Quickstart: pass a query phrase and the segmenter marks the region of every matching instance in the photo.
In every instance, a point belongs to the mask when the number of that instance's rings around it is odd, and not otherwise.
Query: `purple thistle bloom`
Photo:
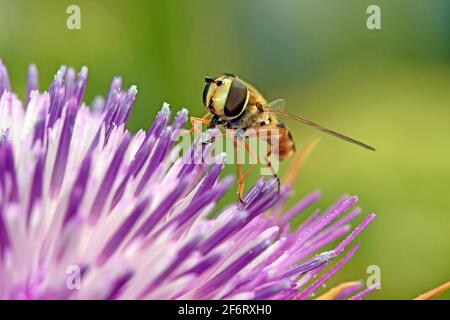
[[[282,209],[291,192],[289,186],[284,186],[278,194],[275,179],[260,178],[244,197],[245,205],[233,203],[211,218],[216,204],[233,183],[233,177],[219,178],[226,159],[223,155],[217,156],[213,165],[188,161],[207,151],[199,144],[194,143],[189,152],[175,159],[169,156],[188,117],[186,109],[178,112],[172,122],[168,105],[164,104],[147,133],[142,130],[133,135],[124,128],[138,93],[135,86],[122,91],[120,78],[115,78],[105,99],[96,99],[91,110],[82,102],[87,80],[87,67],[78,72],[62,65],[46,93],[38,92],[38,74],[35,65],[29,68],[25,107],[11,91],[6,68],[0,63],[0,299],[305,299],[310,297],[351,258],[358,248],[358,244],[344,252],[361,231],[374,219],[374,213],[367,216],[353,231],[348,224],[361,213],[359,209],[351,209],[357,201],[357,197],[343,197],[324,212],[316,211],[295,230],[290,231],[290,221],[313,205],[321,197],[317,191],[307,195],[283,215]],[[369,292],[359,283],[353,283],[336,293],[335,298],[353,297],[359,299]],[[339,244],[330,250],[337,239]]]

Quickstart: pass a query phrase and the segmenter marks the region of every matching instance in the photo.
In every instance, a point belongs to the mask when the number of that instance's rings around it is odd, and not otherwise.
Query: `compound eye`
[[[206,108],[207,106],[207,102],[208,104],[207,98],[209,90],[211,84],[210,82],[206,84],[203,91],[203,103]]]
[[[248,93],[246,85],[238,79],[233,79],[230,88],[224,108],[224,112],[225,116],[230,117],[235,117],[241,114],[245,106],[247,98]]]

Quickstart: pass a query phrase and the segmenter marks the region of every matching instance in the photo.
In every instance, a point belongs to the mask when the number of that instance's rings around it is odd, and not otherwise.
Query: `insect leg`
[[[277,179],[277,182],[278,192],[280,191],[281,183],[279,176],[277,174],[273,168],[271,162],[269,158],[271,156],[272,150],[271,152],[270,148],[266,155],[264,159],[265,161],[264,165],[270,170],[273,177]]]
[[[242,166],[239,160],[239,155],[238,150],[237,139],[235,136],[233,139],[233,143],[234,149],[237,154],[237,162],[236,166],[238,179],[237,182],[237,193],[238,199],[242,205],[245,205],[245,201],[243,200],[244,186],[244,182],[242,179],[243,173]]]
[[[281,187],[281,183],[280,179],[275,171],[272,166],[272,164],[269,158],[272,154],[272,143],[271,138],[276,138],[278,139],[277,143],[279,144],[281,140],[283,140],[285,135],[287,134],[287,130],[283,128],[270,129],[261,128],[255,129],[250,133],[246,135],[249,137],[261,137],[261,133],[263,133],[263,136],[266,140],[269,146],[269,150],[264,158],[264,164],[270,171],[273,177],[277,179],[278,189],[278,193]]]
[[[201,133],[196,126],[197,123],[202,123],[208,125],[209,125],[210,122],[211,121],[206,118],[211,114],[207,113],[202,118],[196,117],[190,117],[190,120],[192,127],[190,130],[190,134],[194,132],[198,134],[202,134]]]
[[[244,200],[243,200],[245,181],[248,177],[250,173],[255,169],[259,162],[257,157],[250,148],[248,144],[244,141],[242,140],[240,141],[239,141],[244,148],[247,153],[255,160],[255,163],[250,166],[244,173],[242,167],[242,166],[238,158],[237,165],[238,185],[237,190],[238,188],[238,198],[241,203],[245,204]],[[238,139],[236,136],[234,139],[234,145],[237,155],[239,158],[239,152],[237,146]]]
[[[188,130],[187,129],[183,130],[181,134],[184,135],[192,134],[193,133],[197,134],[201,134],[201,132],[196,126],[197,123],[201,123],[204,124],[209,125],[210,121],[210,120],[206,119],[211,115],[208,113],[201,118],[197,117],[190,117],[190,121],[192,126],[192,128]]]

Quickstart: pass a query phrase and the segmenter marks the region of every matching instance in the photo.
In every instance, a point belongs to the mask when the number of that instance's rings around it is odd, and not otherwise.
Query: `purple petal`
[[[112,82],[110,88],[104,107],[106,111],[107,110],[110,108],[114,100],[116,95],[120,92],[122,84],[122,78],[120,77],[115,77]]]
[[[350,298],[350,300],[361,300],[366,296],[372,292],[376,289],[375,285],[374,287],[370,287],[363,290],[358,293]]]
[[[123,136],[121,141],[107,170],[102,180],[96,196],[94,201],[90,210],[89,219],[89,224],[95,225],[103,210],[106,201],[109,195],[112,191],[112,187],[126,150],[128,146],[130,139],[130,135],[127,131]]]
[[[145,199],[138,204],[127,218],[112,236],[104,247],[99,256],[97,260],[97,265],[102,266],[109,258],[119,246],[123,241],[137,221],[141,216],[147,208],[149,204],[149,199]]]
[[[340,261],[324,274],[315,282],[308,288],[299,294],[297,297],[298,300],[305,299],[307,298],[337,272],[349,261],[354,254],[359,248],[359,244],[356,244]]]
[[[255,291],[254,300],[264,300],[272,297],[276,294],[292,287],[292,282],[290,281],[285,280],[285,281],[276,282],[268,284],[260,288],[259,288]]]
[[[195,237],[182,247],[180,249],[175,258],[164,270],[144,291],[141,296],[143,297],[157,287],[173,273],[188,257],[194,250],[202,237],[201,235],[196,235]]]
[[[75,120],[77,112],[77,102],[75,99],[71,99],[67,105],[67,112],[65,117],[64,124],[62,129],[55,160],[51,179],[50,188],[50,193],[51,197],[55,198],[59,193],[65,174],[69,152]]]
[[[124,273],[124,274],[117,278],[114,282],[110,291],[107,295],[105,299],[110,300],[117,299],[119,295],[120,297],[121,291],[126,284],[134,275],[135,274],[131,271],[127,272]]]
[[[12,92],[11,91],[11,90],[8,72],[1,59],[0,60],[0,98],[2,94],[3,96],[4,91]]]
[[[362,285],[361,281],[351,286],[344,288],[335,298],[335,300],[340,300],[344,299],[348,296],[360,289],[361,289]]]
[[[279,280],[294,276],[298,277],[298,276],[302,275],[307,272],[312,270],[327,263],[335,257],[336,257],[336,253],[334,251],[325,252],[320,254],[313,258],[295,267],[290,270],[275,277],[273,280]]]
[[[84,158],[79,171],[71,192],[69,198],[68,206],[66,212],[63,222],[64,227],[71,220],[74,218],[78,211],[78,209],[85,194],[88,180],[90,172],[92,157],[90,151]]]
[[[11,189],[9,194],[7,197],[9,202],[17,202],[19,199],[19,195],[17,178],[14,158],[13,151],[12,147],[10,143],[6,142],[0,146],[3,151],[0,155],[0,161],[2,162],[4,173],[8,174],[11,185]]]
[[[285,213],[281,219],[280,218],[279,224],[282,225],[290,221],[297,215],[302,212],[309,207],[314,203],[320,199],[321,195],[319,191],[317,191],[308,195],[299,202],[287,212]]]
[[[4,215],[2,206],[0,206],[0,262],[3,258],[4,254],[6,250],[10,245],[10,239],[8,233],[6,224],[4,220]]]
[[[364,219],[346,238],[337,246],[335,250],[337,254],[341,253],[349,243],[353,241],[370,223],[372,221],[375,219],[375,214],[373,213],[371,214],[370,214],[366,217]]]
[[[178,184],[173,191],[168,194],[166,198],[161,201],[161,202],[143,223],[136,232],[132,238],[143,237],[149,234],[157,224],[161,221],[164,216],[168,214],[176,202],[185,191],[187,184],[186,180]]]
[[[29,101],[30,100],[30,96],[31,92],[39,89],[39,82],[38,71],[36,65],[32,64],[29,67],[28,72],[28,76],[27,80],[25,102],[27,106]]]
[[[136,189],[135,194],[136,196],[140,194],[151,177],[157,168],[163,160],[165,156],[168,151],[170,143],[171,129],[167,128],[166,129],[163,134],[159,140],[158,145],[155,149],[148,163],[147,167],[137,188]]]
[[[77,92],[76,79],[76,73],[75,69],[71,68],[68,68],[65,79],[65,100],[66,102],[72,99],[74,99],[77,103],[77,107],[78,105],[78,101],[76,96]]]
[[[206,284],[196,291],[196,297],[206,297],[215,289],[237,274],[241,270],[258,256],[264,251],[265,251],[270,244],[270,241],[265,240],[252,248],[243,254],[223,270],[215,276]]]
[[[82,101],[86,87],[87,83],[88,69],[84,65],[81,69],[77,79],[76,87],[75,91],[75,95],[78,105],[80,105]]]
[[[59,119],[62,113],[62,106],[64,102],[65,94],[64,78],[67,70],[66,66],[61,66],[56,75],[50,86],[49,90],[50,98],[49,114],[48,123],[48,128],[52,128],[57,119]]]
[[[42,198],[42,189],[43,185],[44,167],[45,155],[42,153],[38,155],[31,183],[31,187],[29,199],[28,204],[27,224],[29,225],[34,205],[37,201]]]

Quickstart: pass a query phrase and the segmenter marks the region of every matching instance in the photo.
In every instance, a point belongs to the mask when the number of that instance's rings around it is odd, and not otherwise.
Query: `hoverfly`
[[[196,122],[207,124],[209,128],[221,127],[234,130],[241,129],[244,133],[251,128],[252,133],[262,129],[275,131],[278,138],[278,154],[279,160],[283,160],[292,156],[295,151],[295,144],[292,136],[286,125],[278,119],[278,116],[292,119],[331,135],[370,150],[375,151],[374,147],[322,126],[316,123],[299,116],[287,113],[280,110],[284,104],[284,100],[280,99],[268,103],[261,93],[248,83],[234,75],[226,73],[213,77],[207,76],[205,79],[206,84],[203,91],[203,103],[208,112],[203,118],[191,117],[191,122],[194,127]],[[238,182],[238,199],[243,202],[242,198],[244,191],[244,181],[253,167],[248,170],[244,173],[240,164],[237,164]],[[269,159],[271,152],[270,150],[265,158],[265,165],[270,169],[273,175],[278,180],[278,188],[280,188],[280,180],[275,172],[271,167],[271,163]],[[244,144],[247,152],[250,152],[248,145]],[[267,141],[270,145],[271,139],[268,138]],[[235,149],[237,146],[236,138],[235,138]],[[212,116],[211,120],[206,119]]]

